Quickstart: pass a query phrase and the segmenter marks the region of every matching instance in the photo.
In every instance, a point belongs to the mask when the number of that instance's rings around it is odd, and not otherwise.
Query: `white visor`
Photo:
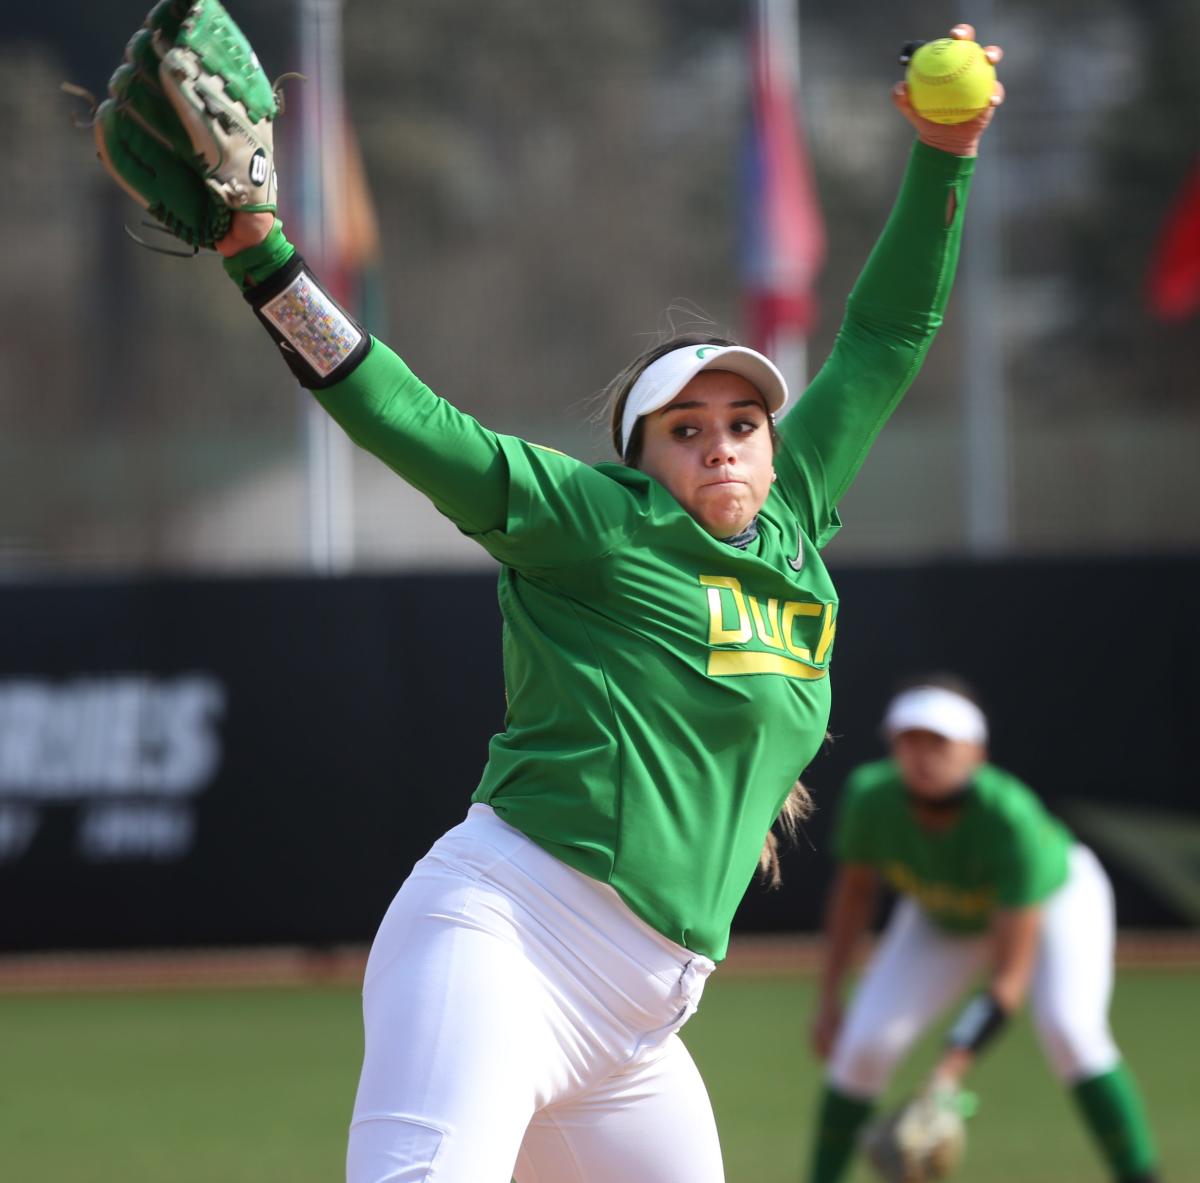
[[[889,706],[883,724],[884,732],[888,740],[905,731],[920,730],[932,732],[949,740],[986,743],[988,736],[986,719],[981,710],[970,700],[952,691],[938,687],[918,687],[898,695]]]
[[[669,404],[696,374],[704,370],[728,371],[746,378],[762,395],[768,412],[776,414],[788,400],[787,385],[781,373],[769,359],[754,350],[740,346],[688,345],[667,353],[646,367],[631,388],[624,407],[621,429],[621,453],[625,455],[633,429],[638,419]]]

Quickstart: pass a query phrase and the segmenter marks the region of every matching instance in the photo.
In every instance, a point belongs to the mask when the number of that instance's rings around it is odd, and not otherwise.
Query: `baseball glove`
[[[218,0],[159,0],[126,47],[123,63],[110,78],[107,98],[94,113],[93,128],[100,161],[120,186],[169,231],[195,249],[212,246],[228,231],[233,211],[272,212],[277,209],[272,124],[280,109],[278,98],[247,40]]]
[[[972,1094],[960,1091],[934,1090],[911,1099],[896,1110],[877,1119],[868,1126],[862,1136],[862,1150],[881,1177],[891,1183],[923,1183],[946,1177],[964,1157],[966,1146],[965,1118],[974,1113],[977,1102]]]

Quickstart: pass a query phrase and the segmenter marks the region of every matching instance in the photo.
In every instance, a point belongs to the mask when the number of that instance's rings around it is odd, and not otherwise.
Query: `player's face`
[[[933,799],[955,792],[966,784],[984,758],[983,746],[974,742],[951,740],[933,732],[914,729],[900,733],[892,739],[892,753],[905,783],[913,793]]]
[[[744,529],[759,511],[767,497],[773,477],[773,448],[767,412],[762,396],[747,379],[729,372],[715,370],[699,372],[667,406],[644,417],[642,453],[637,467],[663,484],[706,531],[718,538],[730,538]]]

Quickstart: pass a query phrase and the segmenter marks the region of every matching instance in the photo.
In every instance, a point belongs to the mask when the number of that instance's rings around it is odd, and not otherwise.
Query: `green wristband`
[[[243,290],[259,284],[281,269],[295,255],[295,247],[284,237],[282,220],[276,218],[270,231],[263,241],[223,260],[223,267],[231,279]]]

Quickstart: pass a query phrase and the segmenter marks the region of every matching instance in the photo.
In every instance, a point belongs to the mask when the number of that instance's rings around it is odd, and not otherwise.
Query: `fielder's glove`
[[[280,110],[279,100],[250,45],[218,0],[159,0],[125,50],[125,61],[110,78],[107,98],[96,111],[93,126],[100,161],[122,188],[173,234],[194,248],[211,247],[228,232],[233,211],[275,212],[276,199],[272,122]]]
[[[966,1150],[966,1132],[965,1119],[975,1112],[977,1101],[973,1094],[957,1090],[935,1089],[910,1100],[898,1109],[875,1120],[865,1130],[862,1137],[862,1149],[881,1177],[891,1183],[918,1183],[945,1178],[961,1160]]]

